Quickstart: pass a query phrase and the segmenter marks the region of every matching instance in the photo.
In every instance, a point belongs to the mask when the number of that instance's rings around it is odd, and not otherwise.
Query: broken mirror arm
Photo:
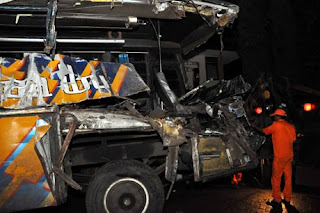
[[[56,37],[57,33],[55,30],[55,22],[57,10],[57,0],[49,0],[48,5],[47,13],[46,26],[46,37],[44,51],[47,55],[48,54],[52,53],[53,58],[54,56],[54,51],[56,43]]]

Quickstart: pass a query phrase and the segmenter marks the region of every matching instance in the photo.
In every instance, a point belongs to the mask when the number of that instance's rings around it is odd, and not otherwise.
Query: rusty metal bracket
[[[197,133],[195,133],[191,139],[192,151],[193,168],[194,172],[194,181],[198,182],[199,180],[200,182],[200,162],[198,149],[199,137]]]
[[[166,196],[166,200],[168,200],[170,196],[175,182],[173,180],[170,185],[170,187],[168,191]]]
[[[53,167],[53,171],[69,185],[73,188],[78,190],[82,190],[82,187],[76,182],[71,178],[65,174],[61,168],[64,159],[68,148],[70,144],[72,138],[74,134],[78,120],[77,119],[73,114],[62,114],[65,116],[69,116],[73,117],[73,120],[70,127],[63,144],[61,148],[61,150],[57,160]]]
[[[169,152],[166,158],[166,159],[165,178],[169,181],[174,182],[176,178],[177,172],[178,162],[178,158],[179,146],[170,146],[172,147],[168,147]]]
[[[50,54],[53,49],[55,48],[56,44],[56,37],[57,33],[55,30],[55,22],[57,11],[57,0],[49,0],[48,5],[47,11],[46,28],[46,34],[45,47],[44,49],[45,53]],[[53,50],[52,56],[54,57],[54,52]]]
[[[182,126],[178,125],[172,120],[156,119],[148,118],[148,120],[151,125],[159,134],[163,141],[163,145],[166,146],[178,146],[186,142],[187,142],[187,140],[186,136],[188,135],[188,131],[187,130],[182,128]]]
[[[131,105],[132,101],[130,104],[129,100],[126,100],[123,104],[123,106],[135,115],[139,116],[140,118],[141,116],[141,115],[134,107],[132,103]]]

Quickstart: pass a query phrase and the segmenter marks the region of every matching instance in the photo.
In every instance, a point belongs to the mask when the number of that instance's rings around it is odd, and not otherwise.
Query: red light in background
[[[233,175],[231,183],[237,186],[238,186],[238,184],[242,179],[242,173],[239,172],[239,173]]]
[[[256,115],[257,114],[261,114],[262,112],[262,107],[259,107],[255,108]]]
[[[311,103],[305,103],[303,107],[304,111],[310,111],[315,109],[315,104]]]

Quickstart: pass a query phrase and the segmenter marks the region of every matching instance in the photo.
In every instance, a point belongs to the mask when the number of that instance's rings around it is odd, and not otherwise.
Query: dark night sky
[[[304,84],[315,87],[320,88],[317,83],[320,78],[320,34],[318,29],[320,26],[320,1],[316,0],[305,1],[293,0],[237,0],[233,2],[240,6],[240,13],[236,24],[237,36],[237,49],[241,57],[243,73],[251,82],[258,77],[259,73],[264,72],[269,72],[289,77],[291,81]]]

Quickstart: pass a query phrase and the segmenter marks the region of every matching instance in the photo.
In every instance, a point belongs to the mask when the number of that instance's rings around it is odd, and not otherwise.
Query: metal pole
[[[30,11],[45,12],[47,11],[47,7],[30,6],[16,6],[10,5],[12,6],[0,6],[0,10],[11,11],[20,11],[18,12],[25,11]]]
[[[55,51],[54,51],[56,44],[56,37],[57,33],[55,30],[55,22],[57,11],[57,0],[50,0],[48,3],[48,7],[46,23],[46,35],[45,46],[44,51],[48,54],[50,54],[52,52],[53,57]]]
[[[125,43],[125,40],[121,39],[57,39],[55,40],[59,43],[88,43],[86,44],[94,43],[101,44],[108,43],[117,44],[121,44]],[[6,38],[0,37],[0,42],[25,42],[38,43],[42,43],[46,40],[43,38]]]

